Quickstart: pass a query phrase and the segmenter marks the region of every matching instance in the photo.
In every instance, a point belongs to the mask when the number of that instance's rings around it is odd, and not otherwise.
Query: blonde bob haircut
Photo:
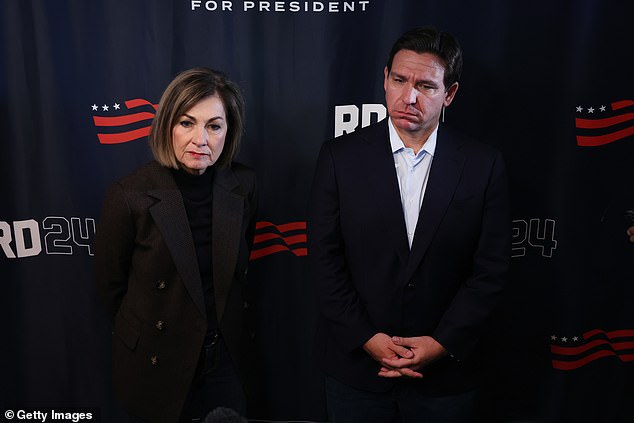
[[[216,163],[221,167],[228,166],[236,156],[244,129],[245,121],[245,107],[244,100],[238,86],[227,78],[222,72],[203,67],[198,67],[184,71],[176,76],[163,93],[149,135],[149,144],[155,160],[163,166],[179,170],[180,166],[174,152],[172,131],[179,118],[198,102],[210,96],[218,95],[224,107],[227,119],[227,133],[223,150]]]

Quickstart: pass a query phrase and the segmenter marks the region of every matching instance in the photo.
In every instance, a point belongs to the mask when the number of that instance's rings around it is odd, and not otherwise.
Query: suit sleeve
[[[322,146],[317,163],[310,196],[308,216],[308,254],[313,278],[316,284],[321,313],[327,322],[329,330],[342,348],[351,351],[361,346],[378,331],[372,325],[355,289],[350,280],[349,269],[346,262],[345,240],[342,232],[340,211],[339,190],[335,165],[330,142]]]
[[[473,258],[471,274],[461,286],[432,336],[456,358],[460,360],[465,359],[474,349],[480,335],[481,328],[497,303],[504,285],[510,262],[511,244],[511,222],[510,217],[508,185],[504,162],[499,152],[490,171],[486,193],[479,238]]]
[[[127,291],[131,259],[134,245],[134,225],[131,213],[122,188],[119,184],[113,184],[105,194],[102,212],[95,236],[95,258],[97,290],[112,322]]]
[[[253,173],[253,178],[249,195],[249,199],[248,224],[246,232],[246,237],[248,248],[249,254],[252,250],[254,241],[257,215],[259,204],[259,198],[257,186],[257,178],[255,177],[255,173]]]

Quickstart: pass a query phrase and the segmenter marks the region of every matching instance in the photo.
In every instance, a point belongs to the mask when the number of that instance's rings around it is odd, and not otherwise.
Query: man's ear
[[[387,66],[384,69],[384,90],[387,90],[387,85],[389,72]]]
[[[454,82],[446,91],[445,96],[444,103],[443,103],[445,107],[448,107],[452,102],[458,90],[459,85],[458,82]]]

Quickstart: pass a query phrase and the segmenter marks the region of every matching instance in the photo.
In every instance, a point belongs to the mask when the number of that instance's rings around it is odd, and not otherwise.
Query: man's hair
[[[217,407],[208,414],[203,421],[203,423],[248,423],[248,421],[234,410],[226,407]]]
[[[392,63],[395,55],[401,50],[411,50],[417,53],[429,53],[435,55],[444,62],[445,67],[443,84],[444,83],[446,89],[454,83],[459,81],[462,70],[462,50],[457,40],[450,34],[446,32],[441,32],[432,27],[418,27],[410,30],[404,33],[394,44],[390,52],[387,64],[388,73],[391,71]]]
[[[238,86],[227,78],[222,72],[202,67],[198,67],[179,73],[168,86],[162,96],[154,119],[152,123],[149,139],[149,144],[153,155],[157,162],[164,166],[176,169],[180,167],[173,148],[173,140],[172,131],[179,118],[198,102],[210,96],[217,95],[223,104],[227,120],[227,132],[223,150],[216,164],[221,167],[229,165],[236,156],[244,129],[245,121],[245,107],[244,100]]]

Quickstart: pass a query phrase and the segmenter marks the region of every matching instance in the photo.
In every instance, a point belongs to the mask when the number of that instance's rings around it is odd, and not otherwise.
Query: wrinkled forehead
[[[421,52],[421,53],[411,50],[400,50],[394,57],[392,64],[392,69],[400,67],[406,67],[414,69],[419,68],[444,72],[446,66],[444,61],[438,56],[432,53],[426,52]]]

